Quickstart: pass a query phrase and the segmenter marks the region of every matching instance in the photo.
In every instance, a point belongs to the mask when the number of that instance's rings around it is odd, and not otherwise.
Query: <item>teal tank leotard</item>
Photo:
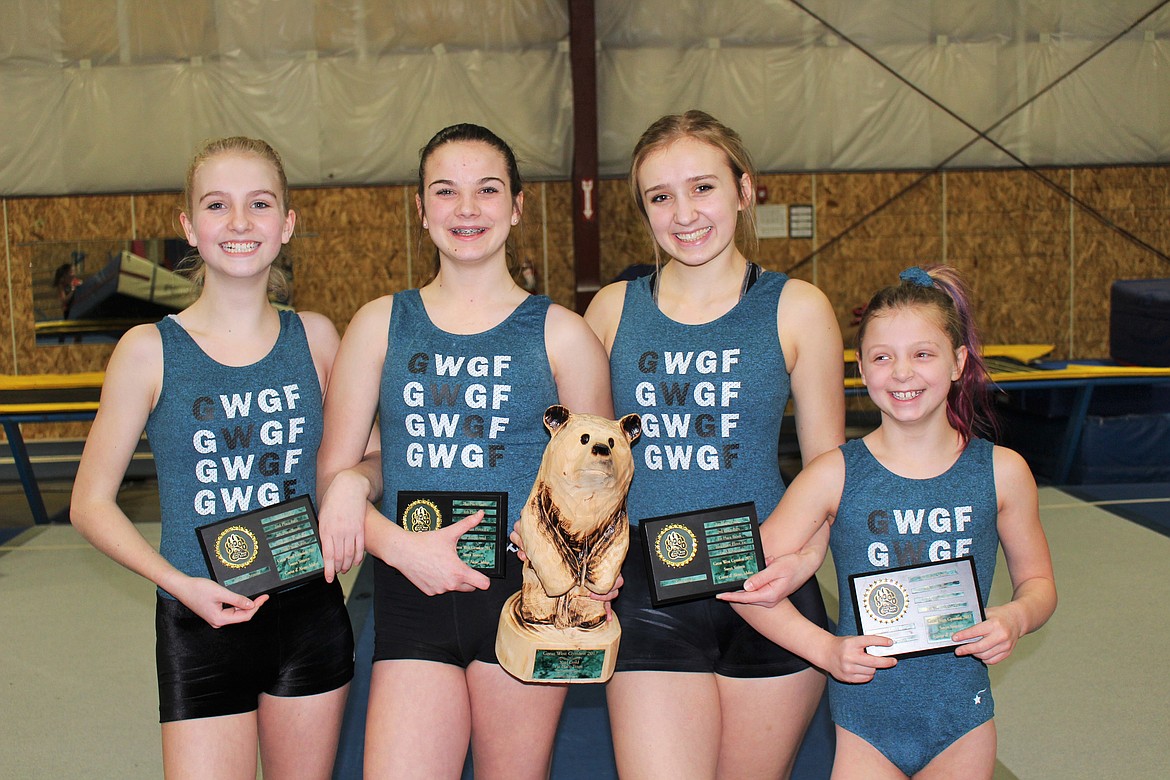
[[[907,479],[887,471],[859,438],[841,446],[845,459],[844,489],[830,539],[841,599],[838,636],[857,635],[857,623],[849,591],[849,575],[972,555],[984,604],[988,598],[998,550],[997,503],[992,459],[994,446],[986,440],[972,439],[951,468],[933,479]],[[878,669],[871,683],[845,684],[829,679],[830,704],[834,723],[870,743],[907,775],[914,775],[956,740],[995,715],[987,667],[979,660],[969,656],[958,657],[949,652],[901,659],[893,669]]]

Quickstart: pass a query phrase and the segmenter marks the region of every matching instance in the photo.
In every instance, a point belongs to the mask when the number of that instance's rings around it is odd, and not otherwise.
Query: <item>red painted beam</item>
[[[573,240],[577,312],[583,312],[600,286],[600,241],[598,195],[598,138],[595,11],[593,0],[568,0],[570,21],[570,50],[574,116],[574,139],[572,172],[573,194]]]

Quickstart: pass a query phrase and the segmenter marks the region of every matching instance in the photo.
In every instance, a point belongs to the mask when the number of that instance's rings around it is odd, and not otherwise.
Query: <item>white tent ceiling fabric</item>
[[[179,188],[193,147],[208,136],[240,134],[266,138],[282,153],[291,183],[302,186],[412,182],[419,149],[437,129],[467,120],[489,126],[514,146],[528,178],[568,179],[572,163],[573,117],[568,0],[96,0],[0,0],[0,195],[31,195],[172,190]],[[1170,163],[1170,4],[1163,0],[739,0],[596,0],[598,114],[601,175],[623,175],[639,133],[659,115],[703,107],[740,131],[764,172]]]

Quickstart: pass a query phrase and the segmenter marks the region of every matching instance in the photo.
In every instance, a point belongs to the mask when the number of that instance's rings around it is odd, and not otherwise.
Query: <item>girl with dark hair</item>
[[[546,407],[560,402],[574,411],[613,416],[604,351],[582,317],[518,286],[507,263],[512,229],[521,222],[525,195],[513,152],[497,135],[478,125],[463,124],[441,129],[421,151],[416,206],[421,225],[436,246],[437,274],[422,287],[379,298],[359,310],[347,329],[337,360],[337,388],[326,407],[326,432],[321,461],[322,484],[330,486],[322,512],[323,548],[330,574],[357,565],[366,549],[373,557],[375,585],[375,645],[365,744],[365,772],[368,777],[459,777],[470,742],[477,778],[546,778],[566,687],[520,683],[499,666],[493,649],[502,602],[521,588],[521,565],[511,556],[503,579],[490,579],[457,557],[457,540],[483,519],[480,512],[426,533],[412,533],[395,523],[399,491],[487,491],[508,493],[508,517],[500,519],[510,531],[533,485],[547,438],[542,420]],[[380,470],[362,455],[376,415],[381,443]]]

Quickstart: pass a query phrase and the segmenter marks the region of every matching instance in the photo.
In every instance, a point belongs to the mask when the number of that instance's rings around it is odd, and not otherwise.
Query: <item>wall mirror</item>
[[[114,342],[133,325],[156,321],[169,314],[180,311],[194,301],[198,294],[195,285],[175,270],[192,249],[185,240],[175,238],[125,240],[48,241],[25,244],[31,253],[34,325],[38,347],[83,343]],[[283,265],[290,280],[292,276],[288,261],[283,256],[276,261]]]

